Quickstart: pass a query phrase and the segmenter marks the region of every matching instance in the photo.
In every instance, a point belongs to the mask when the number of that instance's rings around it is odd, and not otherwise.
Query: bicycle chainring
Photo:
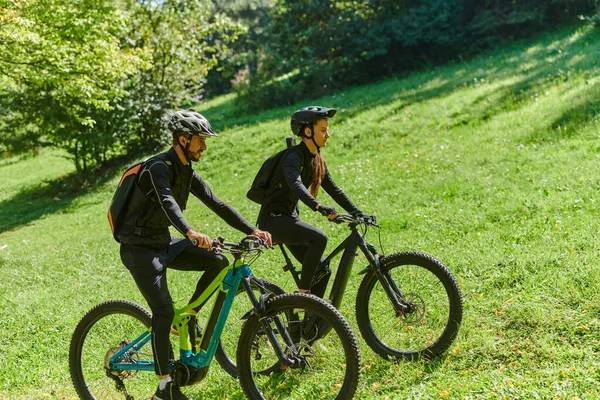
[[[180,386],[189,386],[197,383],[204,379],[208,372],[208,367],[200,368],[196,368],[192,366],[186,364],[181,361],[177,361],[172,368],[171,375],[174,381]]]

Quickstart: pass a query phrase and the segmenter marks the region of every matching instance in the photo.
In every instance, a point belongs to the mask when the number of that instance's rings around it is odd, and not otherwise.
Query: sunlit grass
[[[519,42],[467,61],[344,91],[328,97],[249,116],[236,116],[232,95],[213,100],[199,107],[219,131],[220,137],[208,142],[208,150],[196,168],[217,194],[254,222],[259,207],[245,199],[245,192],[263,158],[284,147],[291,113],[302,105],[320,104],[339,108],[338,116],[331,121],[332,139],[323,153],[335,180],[364,211],[376,214],[383,228],[381,239],[385,251],[420,250],[441,259],[455,273],[465,297],[465,315],[458,339],[445,358],[433,362],[391,363],[379,358],[361,341],[364,368],[357,398],[597,398],[600,363],[599,237],[600,87],[600,38],[597,30],[567,28],[531,41]],[[0,399],[73,398],[67,363],[69,338],[80,317],[95,304],[114,297],[144,303],[131,277],[121,264],[116,243],[111,238],[105,214],[117,178],[81,194],[67,192],[50,201],[43,180],[67,176],[72,170],[69,162],[49,151],[38,157],[0,164],[0,222]],[[185,392],[198,398],[243,398],[238,384],[214,364],[205,381]],[[242,236],[217,218],[198,201],[190,200],[186,214],[194,227],[214,237],[220,235],[232,240]],[[292,291],[292,279],[281,270],[282,257],[271,250],[252,266],[254,272]],[[175,300],[182,305],[195,286],[198,274],[172,271],[168,281]],[[346,230],[303,208],[302,217],[324,230],[330,238],[330,249],[344,237]],[[355,328],[354,297],[361,278],[353,276],[341,310]],[[24,206],[19,194],[26,189],[32,196]],[[378,243],[374,230],[367,236],[374,244]],[[328,205],[332,201],[323,193],[321,201]],[[365,263],[358,257],[356,272]],[[45,212],[33,214],[41,206]]]

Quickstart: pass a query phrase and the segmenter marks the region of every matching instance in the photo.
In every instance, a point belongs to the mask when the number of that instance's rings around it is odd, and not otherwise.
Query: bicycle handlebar
[[[229,249],[237,251],[250,251],[255,250],[261,247],[267,247],[266,241],[258,237],[252,235],[248,235],[243,239],[239,242],[226,242],[223,237],[212,240],[212,244],[211,249]],[[197,239],[193,239],[191,243],[195,246],[198,246],[199,242]]]
[[[263,249],[268,247],[266,241],[258,237],[251,235],[245,236],[245,238],[238,242],[229,242],[225,241],[223,237],[213,240],[212,245],[212,252],[218,253],[222,251],[226,251],[233,254],[240,254],[253,252],[258,251],[262,251]]]
[[[338,214],[335,218],[331,219],[331,221],[339,224],[345,222],[349,223],[362,224],[370,226],[380,227],[376,223],[376,216],[354,216],[347,214]]]
[[[239,242],[226,242],[222,236],[213,240],[211,251],[218,253],[224,250],[233,253],[248,253],[254,251],[262,251],[263,248],[268,248],[266,241],[256,236],[248,235]],[[340,224],[346,222],[349,224],[363,224],[369,226],[379,227],[376,222],[376,216],[355,216],[341,213],[329,221]],[[193,238],[192,243],[194,246],[198,246],[199,241]]]

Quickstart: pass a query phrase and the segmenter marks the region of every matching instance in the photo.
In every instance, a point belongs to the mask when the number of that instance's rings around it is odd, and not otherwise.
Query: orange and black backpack
[[[114,239],[118,242],[120,242],[118,235],[124,218],[126,213],[128,204],[137,182],[138,175],[146,159],[135,163],[126,170],[121,179],[116,190],[108,210],[108,218]]]

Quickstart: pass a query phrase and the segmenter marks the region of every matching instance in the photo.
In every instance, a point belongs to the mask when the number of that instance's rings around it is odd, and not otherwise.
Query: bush
[[[302,0],[290,1],[277,0],[273,9],[272,18],[261,49],[261,59],[257,73],[237,88],[240,107],[253,110],[292,103],[302,98],[318,97],[349,85],[366,83],[389,75],[435,63],[442,63],[460,56],[468,56],[488,47],[519,38],[576,18],[579,14],[592,12],[596,6],[596,0],[516,0],[511,2],[466,0],[381,0],[344,1]]]

